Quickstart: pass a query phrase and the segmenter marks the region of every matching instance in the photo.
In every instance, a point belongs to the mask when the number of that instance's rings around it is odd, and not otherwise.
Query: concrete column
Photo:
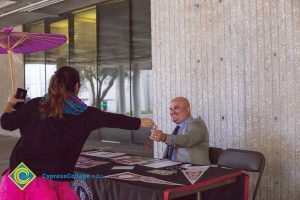
[[[1,54],[0,57],[0,89],[1,93],[0,98],[0,112],[2,112],[2,110],[7,101],[8,96],[11,94],[11,87],[10,70],[8,56],[7,54]],[[23,88],[25,87],[24,82],[24,64],[22,63],[16,63],[13,61],[14,74],[15,80],[15,89],[19,87]],[[10,132],[0,129],[0,135],[20,136],[19,135],[19,131]],[[14,27],[14,31],[21,32],[22,30],[22,26],[16,26],[18,27]],[[21,59],[19,60],[23,60],[23,54],[17,54],[17,56]]]
[[[62,57],[60,57],[56,59],[56,63],[57,69],[58,69],[62,67],[67,65],[67,61],[66,58]]]
[[[134,64],[132,68],[133,72],[132,82],[133,104],[133,116],[138,117],[140,117],[141,112],[140,105],[140,70],[137,64]]]
[[[118,108],[119,113],[124,114],[126,113],[125,95],[125,87],[124,66],[120,65],[118,67],[118,93],[117,97],[118,101],[118,105],[117,103],[119,110]]]

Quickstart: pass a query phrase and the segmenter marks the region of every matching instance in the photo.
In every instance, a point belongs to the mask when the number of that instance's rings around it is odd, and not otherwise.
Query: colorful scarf
[[[67,97],[64,103],[64,112],[62,113],[67,114],[74,115],[78,115],[87,110],[88,106],[77,97],[70,93],[67,93]],[[45,94],[43,98],[44,100],[47,99],[47,94]]]
[[[71,95],[73,94],[68,93],[67,95],[67,99],[65,100],[64,107],[64,114],[78,115],[87,110],[88,106],[83,102],[76,96]]]

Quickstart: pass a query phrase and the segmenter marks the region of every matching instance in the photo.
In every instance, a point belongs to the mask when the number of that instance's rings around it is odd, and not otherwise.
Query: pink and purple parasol
[[[3,28],[2,32],[0,32],[0,54],[9,54],[9,59],[10,71],[12,86],[12,92],[15,93],[14,78],[13,71],[12,60],[17,61],[19,60],[15,54],[19,53],[23,54],[24,53],[40,52],[45,50],[54,48],[63,44],[67,41],[66,35],[56,34],[39,33],[21,32],[14,32],[12,27],[8,28]]]

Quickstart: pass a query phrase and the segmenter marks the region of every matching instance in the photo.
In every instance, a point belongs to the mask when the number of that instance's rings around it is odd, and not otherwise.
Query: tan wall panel
[[[210,135],[210,145],[225,148],[237,148],[261,151],[266,156],[267,164],[258,195],[259,200],[271,199],[300,199],[300,152],[299,148],[300,138],[300,6],[299,0],[196,0],[152,0],[152,36],[153,70],[155,79],[154,94],[155,118],[159,127],[169,134],[175,126],[170,121],[168,109],[168,101],[175,96],[185,96],[191,101],[193,117],[201,116],[207,124]],[[158,142],[155,146],[155,155],[159,157],[165,145]],[[254,182],[251,179],[252,191]]]
[[[7,101],[8,96],[12,93],[11,91],[11,87],[10,70],[8,56],[7,54],[1,54],[0,57],[0,89],[1,93],[0,98],[0,105],[1,113],[4,106]],[[19,88],[24,88],[24,67],[22,63],[17,63],[13,62],[14,72],[15,82],[15,86],[16,88],[21,87]],[[17,136],[19,135],[19,131],[10,132],[0,129],[0,134],[8,135]],[[17,26],[19,27],[14,27],[14,31],[22,31],[22,26]],[[21,61],[23,61],[23,55],[21,54],[17,54]]]

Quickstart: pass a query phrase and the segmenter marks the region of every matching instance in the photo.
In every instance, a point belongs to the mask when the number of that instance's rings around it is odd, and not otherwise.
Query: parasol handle
[[[10,68],[11,84],[12,93],[14,96],[15,92],[15,85],[14,72],[12,64],[12,51],[10,43],[10,34],[8,34],[7,41],[8,47],[7,51],[9,56],[9,64]]]
[[[8,53],[9,59],[10,72],[11,80],[11,84],[12,94],[15,94],[15,85],[14,72],[12,64],[12,56],[11,52]]]

